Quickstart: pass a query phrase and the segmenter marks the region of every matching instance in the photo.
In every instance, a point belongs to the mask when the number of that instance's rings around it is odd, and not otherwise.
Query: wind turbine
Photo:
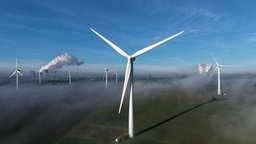
[[[107,43],[120,54],[125,57],[127,58],[127,63],[126,68],[125,77],[122,94],[121,100],[118,113],[120,114],[127,86],[129,81],[130,81],[130,93],[129,106],[129,110],[128,127],[129,131],[128,133],[130,138],[132,138],[134,137],[133,118],[133,97],[134,93],[133,74],[133,62],[134,62],[136,57],[158,46],[179,35],[185,31],[182,31],[161,41],[149,46],[142,49],[136,52],[132,55],[129,55],[120,48],[107,39],[91,28],[92,31]]]
[[[19,69],[18,70],[17,61],[17,57],[16,59],[16,68],[14,72],[13,72],[11,76],[10,74],[10,78],[14,75],[16,74],[16,90],[17,90],[19,86],[18,85],[19,81],[18,83],[19,79],[19,75],[21,75],[22,77],[22,75]]]
[[[118,72],[116,70],[115,74],[116,78],[116,83],[118,83]]]
[[[105,75],[105,88],[107,88],[108,82],[108,72],[109,68],[104,67]]]
[[[217,66],[216,67],[214,71],[210,77],[210,79],[208,80],[210,80],[216,71],[217,69],[218,71],[218,95],[221,95],[220,82],[220,75],[221,67],[224,65],[219,64],[214,56],[211,54]]]
[[[70,68],[68,72],[69,76],[69,85],[71,85],[71,72]]]
[[[41,85],[41,72],[39,71],[37,71],[38,75],[39,84]]]

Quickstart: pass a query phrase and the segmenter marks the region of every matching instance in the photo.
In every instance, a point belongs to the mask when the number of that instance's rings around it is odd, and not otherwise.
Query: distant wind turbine
[[[69,85],[71,85],[71,77],[72,79],[71,72],[71,71],[70,68],[68,72],[69,76]]]
[[[217,69],[218,71],[218,95],[221,95],[220,82],[220,75],[221,67],[224,65],[220,65],[217,61],[215,57],[211,54],[217,66],[216,67],[214,71],[210,77],[210,79],[208,80],[210,80],[216,71]]]
[[[118,74],[117,70],[115,74],[116,76],[116,83],[118,83]]]
[[[19,75],[21,75],[22,77],[22,75],[19,69],[18,70],[17,57],[16,60],[16,68],[14,72],[13,72],[11,76],[10,74],[10,78],[14,75],[16,74],[16,89],[18,89],[19,85]]]
[[[37,71],[38,75],[39,85],[41,85],[41,72],[39,71]]]
[[[133,77],[133,62],[134,62],[136,57],[158,46],[179,35],[185,31],[182,31],[176,34],[161,41],[149,46],[142,49],[138,51],[132,55],[129,55],[120,48],[104,37],[97,32],[95,30],[91,29],[92,31],[107,43],[120,54],[125,57],[127,58],[127,63],[126,68],[125,77],[122,94],[121,100],[119,108],[119,114],[121,111],[122,105],[126,90],[129,80],[130,82],[130,90],[129,109],[129,117],[128,119],[129,123],[128,127],[129,131],[128,133],[130,138],[132,138],[134,137],[133,114],[133,97],[134,93],[133,88],[134,90]]]
[[[105,88],[107,88],[108,84],[108,72],[109,68],[104,67],[105,75]]]

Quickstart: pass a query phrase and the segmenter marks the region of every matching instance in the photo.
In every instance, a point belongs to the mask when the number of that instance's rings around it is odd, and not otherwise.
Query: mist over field
[[[13,86],[2,86],[0,89],[1,93],[0,100],[0,127],[1,125],[0,134],[0,143],[49,143],[52,141],[57,140],[58,136],[65,134],[69,127],[88,115],[92,111],[103,107],[112,104],[118,94],[118,89],[110,91],[104,90],[104,85],[97,83],[89,83],[74,84],[70,86],[65,84],[53,85],[41,85],[43,86],[27,84],[20,87],[17,92]]]
[[[15,91],[15,85],[11,82],[6,85],[1,85],[0,90],[0,143],[13,144],[19,143],[23,144],[46,143],[56,143],[62,137],[77,123],[95,111],[103,109],[106,107],[113,107],[117,109],[113,115],[118,120],[117,114],[120,101],[123,83],[121,81],[117,84],[111,79],[107,89],[106,89],[103,81],[74,81],[71,86],[66,83],[54,84],[49,83],[47,84],[39,85],[35,82],[31,83],[21,83],[19,90]],[[220,98],[226,98],[226,100],[216,101],[220,107],[216,108],[222,110],[214,113],[208,118],[214,126],[217,122],[219,127],[211,127],[211,131],[215,131],[219,135],[229,138],[241,143],[250,142],[251,138],[256,134],[256,98],[255,94],[256,90],[254,77],[243,76],[236,78],[228,76],[222,79],[222,91],[227,95]],[[174,77],[166,79],[135,80],[135,106],[150,100],[166,98],[170,98],[170,104],[175,102],[178,106],[181,98],[190,100],[191,105],[196,105],[198,102],[212,99],[214,95],[217,96],[217,83],[214,76],[212,81],[208,82],[208,79],[199,75],[190,75],[188,76]],[[236,109],[236,113],[228,113],[230,104],[237,105]],[[126,95],[124,109],[122,113],[127,113],[126,109],[128,101],[128,95]],[[224,119],[221,114],[227,113]],[[210,138],[215,139],[214,135]],[[240,139],[240,135],[244,136]]]

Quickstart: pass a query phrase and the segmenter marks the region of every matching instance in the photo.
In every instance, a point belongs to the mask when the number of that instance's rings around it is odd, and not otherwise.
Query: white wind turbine
[[[217,66],[216,67],[214,71],[210,77],[210,79],[208,80],[210,80],[216,71],[217,69],[218,71],[218,95],[221,95],[220,82],[220,75],[221,67],[224,65],[219,64],[214,56],[211,54]]]
[[[127,58],[127,63],[126,68],[125,77],[122,94],[121,100],[119,108],[119,114],[121,111],[122,105],[126,90],[128,83],[129,80],[130,82],[130,93],[129,106],[129,110],[128,127],[129,131],[128,133],[130,138],[132,138],[134,137],[133,118],[133,97],[134,93],[133,88],[134,84],[133,83],[133,62],[134,62],[136,57],[158,46],[179,35],[185,31],[182,31],[176,34],[161,41],[149,46],[142,49],[138,51],[132,55],[129,55],[117,46],[107,39],[94,30],[92,29],[90,29],[107,43],[120,54]]]
[[[18,70],[17,59],[16,57],[16,69],[15,70],[10,77],[10,78],[14,75],[16,74],[16,89],[18,89],[19,85],[18,87],[19,79],[19,75],[21,75],[22,77],[22,75],[19,69]]]
[[[104,67],[105,75],[105,88],[107,88],[108,84],[108,72],[109,68]]]
[[[117,71],[115,73],[116,79],[116,83],[118,83],[118,77],[119,75]]]
[[[39,84],[41,85],[41,72],[39,71],[37,71],[38,75]]]
[[[71,85],[71,78],[72,78],[71,74],[71,70],[69,69],[68,73],[69,79],[69,85]]]

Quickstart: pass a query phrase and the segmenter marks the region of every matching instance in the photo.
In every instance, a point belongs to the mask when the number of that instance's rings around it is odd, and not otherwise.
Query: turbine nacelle
[[[127,59],[130,60],[132,62],[136,60],[136,57],[133,57],[131,56]]]

